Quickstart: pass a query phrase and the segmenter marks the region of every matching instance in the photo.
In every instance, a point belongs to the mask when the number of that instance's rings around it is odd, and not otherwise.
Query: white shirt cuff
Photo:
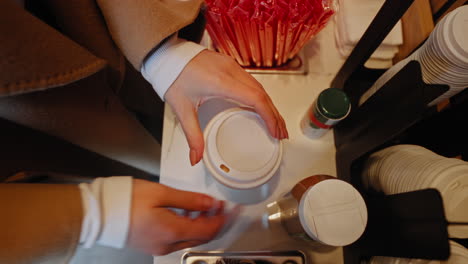
[[[101,245],[119,248],[123,248],[126,243],[129,229],[130,221],[132,190],[132,177],[127,176],[121,177],[96,178],[91,184],[83,183],[79,185],[82,197],[84,214],[80,239],[80,243],[86,248],[92,247],[96,242]]]
[[[169,88],[178,77],[187,64],[197,55],[207,47],[178,38],[175,33],[174,35],[165,41],[143,64],[141,71],[144,78],[151,83],[153,87],[163,101],[164,101],[164,96]]]

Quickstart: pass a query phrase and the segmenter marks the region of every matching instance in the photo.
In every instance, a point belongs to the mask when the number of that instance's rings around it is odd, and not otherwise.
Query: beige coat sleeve
[[[23,9],[13,1],[0,0],[0,97],[14,95],[62,86],[89,76],[104,68],[107,63],[103,60],[98,58],[85,49],[52,28]]]
[[[198,15],[202,0],[187,0],[183,1],[177,0],[96,0],[101,9],[112,37],[127,58],[137,70],[140,70],[142,62],[148,53],[167,37],[193,22]]]
[[[82,216],[81,197],[78,187],[74,185],[26,184],[0,184],[0,263],[14,264],[19,263],[67,263],[75,251],[80,237]]]

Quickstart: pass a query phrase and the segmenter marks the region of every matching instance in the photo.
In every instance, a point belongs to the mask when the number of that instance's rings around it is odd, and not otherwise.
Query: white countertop
[[[217,238],[209,243],[202,246],[185,250],[224,250],[228,251],[241,250],[303,250],[307,255],[310,263],[324,264],[329,263],[337,264],[343,262],[341,248],[328,247],[314,243],[308,243],[292,239],[285,234],[283,230],[268,230],[262,222],[262,216],[266,211],[266,205],[291,189],[293,185],[303,178],[317,174],[325,174],[336,176],[334,141],[332,131],[319,139],[312,140],[303,135],[300,129],[299,123],[308,108],[323,89],[329,88],[332,79],[343,62],[336,49],[333,34],[334,23],[332,21],[322,32],[306,46],[305,52],[308,63],[309,71],[307,75],[254,74],[254,77],[263,85],[284,118],[288,128],[290,139],[284,141],[284,151],[283,160],[279,170],[269,184],[269,191],[263,199],[258,198],[256,203],[244,206],[242,212],[229,229],[225,231]],[[188,159],[189,149],[182,130],[170,108],[166,104],[162,148],[160,182],[169,186],[190,191],[202,192],[224,200],[232,200],[206,170],[202,161],[192,168]],[[184,251],[179,251],[169,255],[154,258],[154,263],[161,264],[171,264],[180,263]],[[203,128],[210,117],[217,113],[214,106],[208,104],[200,108],[199,114]]]

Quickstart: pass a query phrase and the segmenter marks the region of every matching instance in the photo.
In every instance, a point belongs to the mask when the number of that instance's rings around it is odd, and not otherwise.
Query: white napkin
[[[349,45],[354,46],[362,36],[384,3],[384,0],[340,0],[340,9],[337,15],[338,19],[342,21],[340,27],[339,25],[341,38],[345,45]],[[382,43],[384,45],[396,46],[403,44],[402,30],[400,21],[399,20],[395,26]]]
[[[335,30],[335,34],[336,44],[340,53],[344,57],[349,56],[354,47],[360,39],[384,3],[384,0],[340,0],[340,9],[335,18],[336,25]],[[401,25],[399,20],[395,26],[371,56],[366,65],[372,68],[389,68],[392,64],[392,59],[398,51],[398,45],[402,45],[403,41]]]

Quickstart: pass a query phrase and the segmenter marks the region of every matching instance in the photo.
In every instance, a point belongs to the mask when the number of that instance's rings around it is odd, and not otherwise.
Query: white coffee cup
[[[219,113],[211,119],[204,131],[205,143],[205,150],[203,158],[204,163],[207,169],[216,180],[223,185],[229,188],[240,190],[245,190],[257,188],[268,182],[279,168],[282,158],[282,142],[272,137],[271,137],[261,117],[253,111],[247,108],[236,107],[238,108],[231,108]]]

